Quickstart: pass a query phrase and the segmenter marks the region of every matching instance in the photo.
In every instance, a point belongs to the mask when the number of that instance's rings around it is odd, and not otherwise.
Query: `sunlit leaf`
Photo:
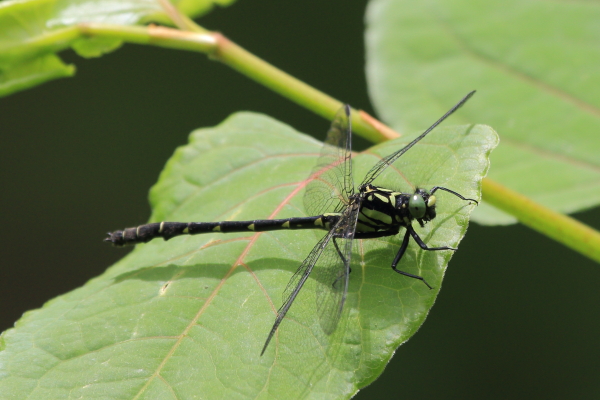
[[[321,330],[315,310],[315,281],[309,279],[263,357],[260,352],[281,301],[282,291],[298,266],[325,232],[307,230],[254,233],[207,234],[154,241],[141,245],[103,275],[25,315],[14,328],[3,333],[0,357],[0,398],[60,399],[65,398],[145,398],[149,399],[234,398],[347,398],[379,375],[397,347],[416,332],[436,299],[452,251],[423,252],[412,242],[399,268],[425,277],[435,288],[429,291],[422,282],[397,275],[389,268],[400,238],[357,241],[348,299],[338,328],[330,337]],[[302,196],[307,177],[318,157],[321,143],[265,116],[240,112],[214,128],[200,129],[191,134],[190,143],[176,150],[151,192],[152,221],[206,221],[281,218],[304,215]],[[488,167],[488,156],[498,140],[494,132],[486,126],[463,126],[438,129],[403,156],[374,183],[412,193],[416,185],[426,188],[442,184],[468,197],[480,198],[480,181]],[[467,228],[469,212],[476,206],[446,193],[438,193],[438,217],[424,228],[415,227],[423,239],[431,246],[458,245]],[[407,143],[406,138],[377,146],[354,158],[357,182],[376,161]],[[123,221],[132,225],[144,221]],[[121,251],[107,246],[106,251]]]

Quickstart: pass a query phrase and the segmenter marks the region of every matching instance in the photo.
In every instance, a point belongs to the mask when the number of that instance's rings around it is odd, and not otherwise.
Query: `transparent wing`
[[[333,236],[323,251],[314,268],[313,275],[316,281],[316,304],[320,325],[324,332],[329,335],[334,332],[342,312],[348,288],[352,250],[352,244],[356,228],[359,206],[354,205],[349,207],[337,226],[332,230]]]
[[[325,212],[341,212],[348,202],[348,198],[354,193],[354,185],[352,177],[351,140],[350,105],[344,105],[336,114],[327,135],[319,160],[309,176],[310,181],[307,186],[304,197],[304,206],[308,215],[319,215]]]
[[[286,315],[294,301],[310,275],[314,271],[313,277],[316,281],[316,305],[319,321],[323,331],[327,334],[333,333],[339,320],[347,292],[352,245],[359,207],[355,205],[349,207],[331,230],[317,243],[289,281],[283,293],[283,304],[278,311],[276,319],[263,348],[264,353],[277,328]]]
[[[290,308],[312,271],[324,250],[331,241],[334,234],[333,228],[330,232],[319,241],[311,251],[307,257],[296,271],[288,283],[283,293],[283,304],[278,310],[276,318],[271,330],[263,347],[261,354],[263,354],[281,322],[285,317]]]
[[[393,164],[396,160],[433,130],[436,127],[447,118],[468,101],[475,91],[471,91],[439,119],[425,131],[410,143],[401,149],[391,154],[377,162],[366,175],[361,184],[361,186],[371,183],[389,166]]]
[[[283,305],[278,311],[278,318],[282,311],[287,312],[288,307],[286,308],[287,305],[292,303],[322,255],[331,242],[335,232],[332,230],[318,242],[307,257],[296,271],[288,283],[282,295]]]

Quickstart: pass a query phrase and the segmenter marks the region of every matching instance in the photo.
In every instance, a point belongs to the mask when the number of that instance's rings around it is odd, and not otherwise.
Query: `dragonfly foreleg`
[[[431,189],[430,194],[431,195],[432,195],[438,190],[442,190],[450,193],[463,200],[468,201],[472,201],[476,203],[477,204],[479,204],[477,200],[468,198],[466,198],[460,194],[454,191],[444,187],[438,186],[436,186]]]

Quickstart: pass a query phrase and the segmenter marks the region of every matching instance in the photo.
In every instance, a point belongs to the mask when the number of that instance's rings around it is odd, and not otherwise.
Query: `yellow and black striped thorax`
[[[435,196],[431,196],[424,190],[418,189],[413,193],[409,194],[395,191],[375,186],[370,184],[360,188],[359,196],[362,196],[362,201],[356,231],[360,233],[369,233],[394,230],[410,225],[413,220],[417,220],[420,225],[435,218]],[[410,198],[415,198],[422,199],[422,209],[415,209],[415,201]]]

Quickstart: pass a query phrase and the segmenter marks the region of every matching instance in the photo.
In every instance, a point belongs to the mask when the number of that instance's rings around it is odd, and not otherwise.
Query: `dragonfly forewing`
[[[307,185],[304,197],[304,205],[308,215],[317,215],[327,212],[341,212],[348,203],[348,199],[354,192],[354,185],[352,176],[351,149],[351,141],[350,108],[346,105],[337,112],[328,133],[319,158],[309,177],[310,181]]]

